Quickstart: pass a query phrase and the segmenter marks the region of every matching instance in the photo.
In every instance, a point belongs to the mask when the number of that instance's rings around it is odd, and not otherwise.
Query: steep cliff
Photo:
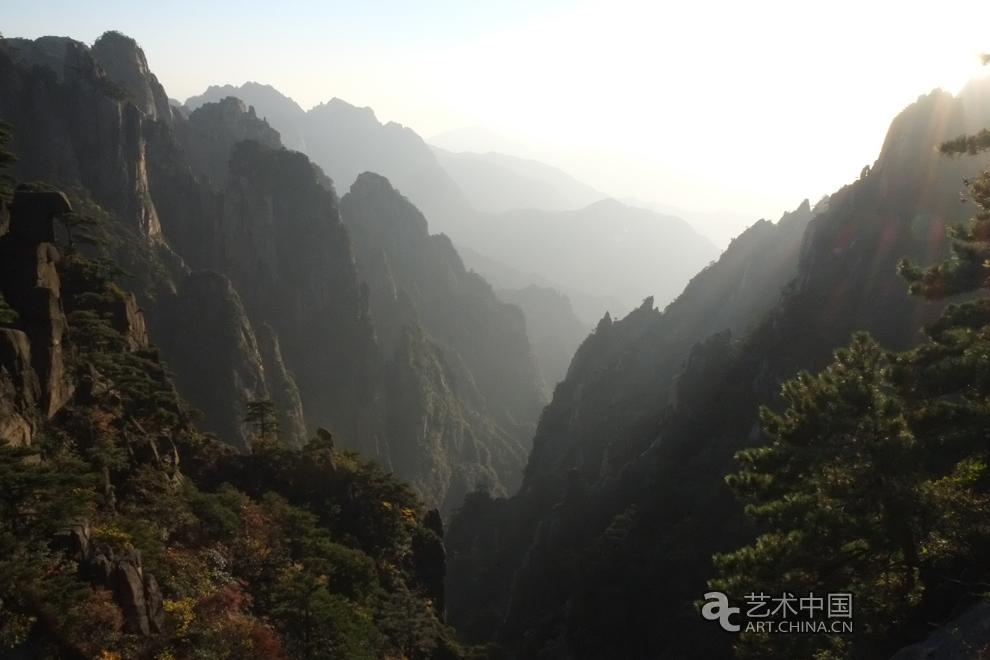
[[[233,97],[227,97],[216,103],[204,104],[191,113],[186,121],[178,123],[178,132],[189,162],[194,170],[207,176],[214,188],[222,191],[228,183],[228,165],[232,151],[236,143],[250,139],[273,148],[282,147],[279,133],[269,126],[267,122],[258,118],[253,107],[246,107],[242,101]]]
[[[209,354],[210,360],[202,363],[203,347],[213,345],[212,332],[229,325],[253,335],[252,324],[230,290],[211,299],[181,299],[190,272],[185,261],[197,268],[215,267],[219,259],[218,235],[223,211],[220,192],[233,144],[246,137],[258,137],[277,147],[279,135],[235,100],[201,109],[190,121],[171,114],[158,80],[150,72],[143,52],[131,38],[108,32],[91,49],[70,39],[9,40],[0,46],[0,73],[11,83],[0,94],[0,116],[14,124],[14,148],[21,156],[14,171],[20,178],[54,180],[73,186],[71,193],[101,218],[102,230],[110,233],[109,252],[138,277],[126,284],[142,295],[141,304],[148,308],[153,339],[165,347],[188,394],[207,416],[207,427],[241,448],[247,447],[241,422],[245,410],[236,407],[248,397],[278,398],[291,443],[303,436],[300,404],[276,348],[279,338],[269,336],[262,370],[257,346],[249,341],[235,343],[236,350]],[[226,320],[212,316],[218,310],[229,310]],[[237,392],[227,400],[214,395]]]
[[[349,188],[361,172],[370,171],[383,175],[430,219],[436,232],[454,233],[476,215],[453,180],[440,166],[427,144],[412,130],[394,122],[381,124],[371,108],[359,108],[336,98],[305,111],[294,102],[270,86],[250,82],[238,87],[213,85],[202,95],[188,99],[186,103],[192,110],[204,103],[217,101],[227,96],[234,96],[255,107],[259,116],[265,117],[282,135],[287,148],[302,150],[331,177],[341,190]]]
[[[142,315],[133,298],[110,279],[117,269],[104,257],[91,258],[76,246],[55,246],[54,216],[67,223],[73,217],[65,195],[35,186],[19,188],[10,208],[0,199],[0,289],[5,293],[0,309],[0,464],[4,487],[0,533],[0,599],[3,603],[0,637],[5,657],[127,657],[139,660],[196,655],[264,658],[345,656],[379,660],[406,654],[431,660],[465,660],[469,656],[443,624],[445,561],[439,512],[426,509],[408,486],[351,453],[338,452],[326,431],[297,451],[278,443],[259,443],[258,452],[245,456],[198,432],[155,348],[147,344]],[[203,367],[232,362],[254,341],[229,282],[217,273],[188,275],[179,292],[179,304],[192,307],[183,318],[202,324],[221,345],[195,347]],[[290,383],[273,375],[260,382],[261,360],[238,372],[256,388]],[[278,362],[279,344],[264,336],[261,351],[269,362]],[[55,367],[60,351],[65,360],[60,374]]]
[[[388,439],[392,467],[414,482],[423,477],[424,468],[417,465],[418,460],[437,460],[449,464],[439,481],[449,483],[453,473],[477,472],[477,479],[499,492],[517,487],[528,441],[545,398],[543,383],[525,333],[525,324],[518,309],[500,302],[487,284],[476,274],[467,272],[447,237],[429,234],[426,218],[381,175],[362,173],[341,201],[341,214],[351,235],[361,276],[369,285],[371,307],[386,356],[390,358],[387,377]],[[448,508],[476,484],[458,476],[453,499],[439,483],[433,493]],[[429,458],[417,458],[406,443],[425,435],[433,437]],[[429,411],[415,400],[430,400],[450,401]]]
[[[301,153],[272,149],[253,141],[240,142],[231,157],[230,182],[224,194],[222,215],[218,229],[219,269],[231,279],[252,319],[269,324],[278,334],[285,363],[296,376],[309,428],[326,427],[354,446],[372,446],[381,430],[380,363],[367,301],[351,253],[350,241],[339,215],[336,198],[329,180]]]
[[[166,317],[172,327],[163,328],[161,348],[172,369],[177,372],[176,385],[193,406],[205,412],[199,426],[205,431],[213,432],[242,451],[250,452],[253,433],[243,421],[248,402],[261,399],[274,399],[284,413],[282,440],[290,447],[302,446],[307,434],[301,423],[298,394],[293,398],[294,383],[281,364],[274,337],[266,335],[263,342],[257,338],[239,297],[227,278],[212,271],[199,271],[189,275],[180,282],[173,308]],[[263,359],[261,345],[267,348],[267,359]]]
[[[144,237],[152,238],[161,232],[158,217],[148,189],[145,131],[147,121],[140,109],[128,100],[130,92],[108,76],[89,48],[80,42],[60,37],[46,37],[33,41],[15,39],[3,40],[0,47],[0,116],[15,126],[13,148],[20,158],[13,171],[22,180],[58,181],[63,185],[85,187],[98,202],[113,211]]]
[[[504,289],[496,291],[496,295],[504,302],[518,306],[526,316],[527,334],[540,364],[545,382],[551,389],[565,377],[569,365],[578,347],[591,329],[577,318],[568,297],[551,288],[530,285],[522,289]]]
[[[779,406],[779,384],[802,368],[819,369],[856,329],[867,329],[890,347],[906,347],[919,339],[918,328],[938,310],[906,296],[906,285],[896,274],[896,262],[906,254],[925,264],[946,255],[945,225],[965,217],[957,198],[962,177],[981,163],[940,160],[932,146],[990,120],[971,113],[974,105],[934,91],[895,118],[877,164],[811,212],[807,205],[773,225],[760,222],[734,241],[717,262],[694,278],[679,298],[659,314],[647,305],[618,322],[605,318],[578,351],[567,376],[542,417],[520,495],[505,502],[472,495],[449,533],[451,621],[470,639],[499,639],[513,647],[519,657],[729,657],[729,637],[712,636],[703,628],[694,606],[712,573],[710,555],[736,547],[753,533],[724,482],[724,475],[735,469],[734,452],[762,442],[756,413],[760,404]]]

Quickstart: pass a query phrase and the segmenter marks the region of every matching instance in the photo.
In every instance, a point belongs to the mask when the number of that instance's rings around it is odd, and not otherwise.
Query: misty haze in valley
[[[260,19],[252,7],[176,7],[153,20],[96,2],[85,18],[63,0],[52,13],[15,0],[0,49],[0,660],[711,660],[787,658],[830,660],[979,659],[990,649],[990,297],[990,90],[984,6],[958,7],[965,24],[918,47],[895,72],[881,68],[892,47],[936,24],[905,7],[834,8],[842,18],[756,7],[675,8],[638,2],[444,7],[379,0],[366,6],[286,4]]]

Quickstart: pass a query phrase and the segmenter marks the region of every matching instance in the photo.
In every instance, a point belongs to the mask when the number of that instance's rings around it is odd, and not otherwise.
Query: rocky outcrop
[[[271,348],[272,337],[267,337],[270,352],[274,352],[271,381],[277,385],[281,379],[275,375],[280,367],[282,390],[276,392],[281,396],[272,397],[266,382],[267,369],[259,349],[259,343],[239,297],[226,277],[213,271],[200,271],[191,274],[181,282],[172,308],[167,315],[172,325],[164,329],[162,351],[171,366],[176,371],[177,386],[192,405],[203,412],[204,416],[199,425],[202,429],[216,433],[223,440],[244,452],[250,452],[252,433],[243,422],[249,400],[275,398],[285,418],[291,420],[292,444],[298,444],[298,419],[301,413],[298,398],[292,399],[287,376],[277,359],[277,344]]]
[[[152,120],[130,101],[128,90],[108,76],[87,45],[67,38],[46,37],[35,41],[17,39],[0,42],[0,117],[15,126],[13,149],[20,159],[14,166],[14,173],[23,180],[58,181],[65,185],[80,185],[88,189],[97,203],[114,211],[140,234],[150,238],[160,234],[159,218],[149,193],[146,156],[146,133]]]
[[[0,238],[0,292],[7,303],[18,315],[17,328],[23,332],[30,343],[30,362],[40,384],[39,406],[43,414],[49,417],[68,400],[72,393],[72,385],[66,372],[63,340],[66,332],[66,320],[62,309],[56,265],[59,255],[54,243],[53,216],[70,211],[69,203],[63,194],[18,191],[11,206],[9,231]],[[23,356],[26,351],[20,350],[16,353]]]
[[[232,96],[215,103],[204,104],[192,112],[186,122],[180,122],[176,127],[190,164],[196,171],[205,175],[216,189],[222,190],[226,187],[228,178],[228,165],[233,147],[237,142],[250,139],[275,149],[282,147],[279,133],[265,121],[257,117],[253,106],[248,107],[240,100]]]
[[[94,56],[112,80],[121,85],[130,93],[130,99],[139,110],[151,120],[172,121],[173,113],[164,89],[150,70],[144,53],[135,40],[115,31],[105,32],[93,45],[92,50]]]
[[[31,366],[30,343],[24,332],[5,328],[0,330],[0,437],[15,446],[29,444],[37,427],[37,423],[35,411],[41,396],[41,389],[36,375]]]
[[[259,352],[264,368],[265,384],[270,398],[275,403],[281,414],[280,422],[283,440],[291,447],[301,446],[307,438],[306,424],[298,387],[293,376],[286,368],[282,355],[279,339],[273,328],[268,323],[261,323],[255,330]]]
[[[429,598],[441,622],[445,621],[446,615],[445,590],[446,562],[446,554],[443,543],[443,525],[440,512],[436,509],[432,509],[427,512],[422,528],[417,527],[417,534],[413,537],[411,546],[414,570],[416,575],[416,581],[423,586],[425,595]]]
[[[218,269],[226,274],[236,288],[253,323],[268,323],[277,333],[285,365],[294,374],[310,431],[321,426],[329,429],[347,446],[373,448],[382,432],[381,366],[368,307],[367,293],[362,292],[347,233],[341,221],[335,195],[328,179],[303,154],[270,148],[249,139],[235,146],[218,229]]]
[[[164,604],[162,592],[154,575],[144,570],[140,551],[134,548],[124,551],[117,551],[94,539],[88,523],[82,523],[57,535],[55,545],[66,553],[68,557],[78,563],[80,574],[94,584],[109,589],[124,616],[124,631],[145,636],[161,634],[165,628]]]
[[[122,298],[114,302],[110,312],[111,316],[110,321],[112,326],[124,336],[128,350],[133,351],[148,346],[149,342],[148,332],[144,315],[138,304],[136,296],[132,293],[126,293]]]

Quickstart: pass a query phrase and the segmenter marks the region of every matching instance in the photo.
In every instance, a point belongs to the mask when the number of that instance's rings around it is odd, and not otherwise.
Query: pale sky
[[[950,0],[938,4],[833,0],[826,2],[726,2],[477,0],[232,1],[178,0],[167,2],[48,0],[3,0],[3,36],[67,35],[91,44],[104,30],[115,29],[136,38],[170,96],[183,100],[213,84],[241,84],[249,80],[272,85],[307,108],[335,97],[374,109],[379,119],[408,125],[425,138],[462,126],[483,126],[526,145],[530,152],[615,197],[632,196],[697,211],[735,211],[775,219],[807,197],[813,201],[855,179],[864,165],[874,162],[890,120],[905,106],[937,86],[955,93],[969,77],[986,74],[975,56],[990,49],[990,1]]]

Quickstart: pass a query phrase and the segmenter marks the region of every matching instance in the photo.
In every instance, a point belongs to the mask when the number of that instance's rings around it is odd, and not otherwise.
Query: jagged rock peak
[[[88,49],[85,45],[68,37],[52,36],[44,36],[33,40],[22,38],[13,38],[5,39],[4,43],[20,58],[29,64],[46,67],[54,72],[59,82],[64,82],[64,66],[67,46],[71,43],[84,49]]]
[[[253,140],[269,148],[282,149],[281,135],[264,120],[258,117],[253,106],[248,106],[237,97],[228,96],[216,102],[205,103],[194,110],[188,117],[188,125],[180,128],[179,133],[189,159],[195,170],[205,174],[219,190],[225,189],[228,179],[228,165],[234,145],[245,140]]]
[[[172,110],[164,90],[157,78],[150,70],[144,53],[134,39],[115,31],[107,31],[93,44],[92,52],[99,63],[111,78],[130,92],[134,104],[146,115],[152,119],[170,122],[173,117]]]
[[[327,112],[337,114],[344,114],[351,118],[358,118],[363,122],[381,125],[371,107],[359,107],[351,104],[339,98],[335,97],[329,101],[316,106],[310,111],[317,113]]]
[[[277,105],[279,111],[284,112],[291,116],[305,114],[304,110],[292,99],[286,96],[271,85],[250,81],[238,87],[231,85],[210,85],[203,94],[187,98],[185,105],[192,110],[206,103],[218,101],[226,97],[233,96],[239,98],[254,98],[260,96]]]
[[[424,215],[409,200],[393,187],[387,178],[373,172],[364,172],[359,175],[350,189],[350,195],[364,201],[368,208],[376,208],[380,211],[384,211],[386,206],[391,212],[377,212],[375,219],[383,225],[390,222],[394,227],[381,227],[381,229],[400,229],[403,234],[426,237],[429,232],[428,223]],[[401,220],[401,228],[397,226]]]

